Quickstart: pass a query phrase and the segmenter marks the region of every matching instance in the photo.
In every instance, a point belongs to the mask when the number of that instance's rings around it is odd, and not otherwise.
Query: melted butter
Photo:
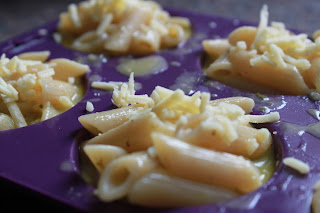
[[[176,78],[176,79],[174,84],[170,86],[169,90],[170,89],[172,90],[181,89],[186,94],[190,95],[194,93],[195,91],[196,86],[195,86],[200,79],[201,79],[201,75],[193,72],[185,72]]]
[[[167,62],[163,57],[159,56],[146,56],[148,57],[138,58],[137,59],[131,58],[125,58],[121,60],[120,59],[120,63],[116,68],[117,71],[125,75],[129,76],[131,72],[133,72],[135,77],[136,76],[142,76],[154,73],[158,73],[167,70],[168,66]]]
[[[272,176],[275,171],[276,164],[275,163],[274,153],[272,149],[269,149],[265,154],[258,158],[253,161],[254,165],[259,169],[261,176],[260,174],[260,178],[262,182],[263,183],[267,182]]]

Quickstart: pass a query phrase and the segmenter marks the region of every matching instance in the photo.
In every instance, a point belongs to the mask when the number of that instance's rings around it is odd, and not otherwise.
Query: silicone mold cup
[[[84,80],[87,88],[85,96],[77,105],[65,112],[46,121],[22,128],[0,132],[0,178],[7,180],[27,189],[38,192],[44,196],[62,203],[75,209],[87,212],[167,212],[182,213],[194,212],[224,212],[228,213],[237,212],[295,212],[300,213],[309,212],[312,196],[312,186],[320,177],[319,169],[320,155],[320,140],[315,129],[320,126],[318,119],[306,111],[310,109],[319,110],[319,102],[314,102],[305,96],[265,95],[270,99],[266,100],[259,99],[256,94],[238,90],[206,78],[201,68],[202,40],[209,38],[226,37],[234,29],[242,25],[255,25],[248,22],[205,15],[184,11],[167,9],[172,15],[183,16],[190,19],[193,27],[192,37],[185,43],[178,48],[160,51],[156,54],[165,58],[169,65],[167,71],[142,77],[135,77],[135,81],[141,83],[142,87],[136,94],[150,94],[157,85],[172,89],[181,88],[188,94],[197,91],[207,91],[219,98],[234,96],[245,96],[253,98],[256,103],[253,114],[262,114],[261,107],[280,113],[280,121],[273,124],[264,124],[273,134],[278,163],[277,170],[271,179],[260,188],[255,191],[224,203],[182,208],[162,209],[153,209],[134,206],[121,201],[106,203],[100,202],[93,194],[94,188],[83,180],[80,174],[79,159],[79,144],[86,136],[86,131],[78,121],[79,115],[86,114],[85,107],[88,100],[94,104],[95,112],[108,110],[113,107],[111,100],[111,92],[92,89],[89,85],[93,80],[100,79],[104,81],[127,81],[128,77],[117,72],[116,67],[121,57],[108,58],[93,62],[87,59],[88,53],[83,53],[69,49],[54,41],[53,35],[56,31],[57,20],[0,44],[0,53],[4,53],[9,57],[27,51],[50,50],[51,54],[50,58],[59,58],[63,57],[75,60],[80,60],[90,66],[91,72],[86,75]],[[286,167],[282,163],[283,157],[295,157],[309,164],[311,171],[306,175],[301,175],[295,171]]]

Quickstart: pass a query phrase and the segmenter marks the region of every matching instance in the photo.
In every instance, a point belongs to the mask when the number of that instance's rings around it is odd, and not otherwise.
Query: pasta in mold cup
[[[17,55],[10,59],[4,54],[2,54],[0,63],[1,69],[1,75],[0,79],[1,89],[0,131],[10,129],[23,127],[49,119],[69,109],[79,102],[83,96],[83,86],[80,78],[89,71],[89,66],[64,58],[57,58],[46,61],[50,56],[50,51],[40,51],[38,52],[27,52]]]
[[[318,84],[318,77],[319,73],[318,64],[318,45],[319,41],[315,38],[315,41],[310,40],[305,33],[295,34],[285,28],[285,24],[280,22],[271,22],[270,27],[268,24],[269,12],[265,4],[260,13],[260,21],[259,26],[255,27],[251,26],[242,26],[234,30],[228,35],[226,39],[209,39],[203,41],[203,46],[206,52],[209,56],[207,64],[204,69],[207,76],[234,87],[252,91],[277,94],[300,95],[306,95],[313,91],[320,92]]]
[[[212,16],[208,16],[181,11],[169,10],[171,14],[189,18],[194,27],[194,33],[183,47],[160,51],[157,54],[165,58],[170,66],[163,72],[142,77],[136,77],[136,81],[142,85],[141,89],[137,90],[137,94],[150,94],[157,85],[167,87],[173,90],[180,88],[187,94],[191,95],[196,91],[210,92],[213,99],[241,96],[252,98],[256,104],[251,114],[262,115],[271,112],[279,112],[281,118],[279,122],[266,125],[274,138],[277,158],[277,170],[268,182],[253,192],[217,205],[212,204],[173,209],[156,209],[161,212],[217,212],[221,211],[230,212],[238,211],[249,212],[264,212],[268,211],[279,212],[308,212],[311,202],[312,186],[319,178],[316,168],[319,162],[318,151],[319,136],[315,130],[317,122],[315,117],[318,103],[312,101],[306,96],[294,96],[270,95],[251,93],[232,88],[207,78],[203,74],[199,62],[202,51],[201,40],[217,36],[224,37],[237,27],[232,20]],[[103,203],[94,197],[94,188],[82,179],[78,162],[78,141],[86,140],[88,135],[80,135],[84,130],[81,124],[77,122],[78,117],[86,113],[86,104],[89,100],[94,106],[94,112],[100,112],[113,107],[111,100],[112,93],[89,88],[83,99],[71,109],[51,119],[27,127],[1,132],[0,169],[6,173],[1,173],[1,177],[48,197],[80,210],[90,212],[126,212],[130,211],[149,212],[150,208],[141,208],[119,202]],[[43,27],[11,40],[0,45],[1,52],[10,56],[29,51],[50,50],[53,58],[63,57],[72,60],[88,61],[88,54],[70,50],[55,42],[52,37],[56,29],[56,21]],[[109,58],[100,61],[88,62],[92,71],[87,74],[90,83],[95,80],[107,81],[111,80],[126,82],[128,77],[118,73],[115,69],[119,62],[119,58]],[[308,163],[310,170],[309,174],[302,175],[285,166],[281,160],[286,157],[294,157]],[[162,170],[157,170],[141,179],[142,183],[147,180],[178,183],[180,179],[169,179]],[[208,27],[211,22],[217,23],[215,28]],[[46,34],[39,34],[39,30],[47,30]],[[249,23],[240,21],[240,26]],[[79,134],[78,140],[73,138]]]

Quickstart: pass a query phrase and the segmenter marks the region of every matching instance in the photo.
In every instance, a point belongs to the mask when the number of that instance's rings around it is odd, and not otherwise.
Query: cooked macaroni
[[[135,95],[134,82],[132,73],[128,83],[123,83],[120,90],[115,87],[112,99],[117,109],[83,115],[79,117],[79,122],[95,136],[83,143],[83,151],[100,174],[95,193],[102,201],[108,202],[127,197],[129,202],[140,205],[158,207],[172,207],[213,203],[227,200],[242,194],[251,192],[259,187],[266,181],[254,161],[267,153],[271,151],[272,138],[270,132],[266,128],[256,129],[250,124],[275,122],[279,120],[279,113],[275,112],[265,115],[249,115],[254,106],[254,100],[244,97],[233,97],[211,101],[208,93],[197,92],[191,96],[187,96],[179,89],[174,91],[158,86],[153,91],[151,95]]]
[[[48,119],[57,115],[70,108],[82,98],[83,93],[79,77],[89,71],[89,66],[80,64],[71,60],[62,58],[53,59],[48,61],[47,60],[50,55],[50,51],[41,51],[39,52],[30,52],[21,54],[10,59],[3,53],[0,60],[0,131],[5,130],[22,127]],[[67,79],[73,79],[70,84]]]
[[[210,57],[210,64],[205,69],[205,74],[212,78],[235,87],[266,92],[274,92],[287,94],[300,95],[308,94],[312,90],[320,91],[320,45],[320,39],[316,38],[314,42],[305,34],[294,34],[285,28],[285,24],[278,22],[273,22],[268,27],[268,19],[269,13],[266,5],[264,5],[260,14],[260,22],[258,27],[246,26],[239,27],[229,34],[228,39],[203,40],[203,47]]]
[[[69,6],[68,11],[61,14],[58,29],[61,34],[65,44],[69,43],[71,48],[81,51],[88,52],[105,52],[111,54],[147,54],[155,52],[162,48],[170,48],[175,47],[182,42],[187,39],[190,28],[190,23],[187,18],[170,16],[169,13],[163,10],[160,5],[153,1],[135,0],[88,0],[82,2],[77,5],[73,4]]]

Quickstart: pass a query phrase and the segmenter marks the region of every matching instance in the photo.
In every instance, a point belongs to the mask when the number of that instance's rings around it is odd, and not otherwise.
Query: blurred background
[[[280,21],[285,23],[288,28],[297,29],[309,34],[320,28],[320,1],[316,0],[230,0],[155,0],[165,7],[169,7],[189,10],[201,13],[240,19],[255,22],[259,22],[259,13],[263,4],[269,5],[270,21]],[[12,37],[56,19],[62,11],[65,11],[70,3],[77,3],[81,0],[31,0],[27,1],[23,0],[0,0],[0,42],[4,41]]]

